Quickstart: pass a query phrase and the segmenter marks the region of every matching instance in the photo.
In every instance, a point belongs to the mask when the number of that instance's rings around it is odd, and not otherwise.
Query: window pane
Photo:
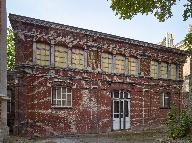
[[[128,101],[124,101],[124,109],[125,117],[128,117],[129,116],[128,105]]]
[[[66,94],[64,92],[62,95],[62,99],[66,99]]]
[[[79,49],[72,49],[72,67],[74,68],[83,69],[84,67],[84,57],[83,50]]]
[[[71,94],[67,94],[67,101],[70,101],[71,103]]]
[[[71,106],[71,101],[67,101],[67,106]]]
[[[172,64],[171,63],[170,71],[171,69],[170,76],[172,80],[176,80],[176,65]]]
[[[67,88],[67,93],[72,93],[71,90],[71,88]]]
[[[57,106],[61,106],[61,100],[57,100]]]
[[[37,64],[42,65],[49,65],[50,63],[50,46],[47,44],[41,43],[37,43],[36,46],[36,60]]]
[[[60,46],[55,46],[55,66],[58,67],[67,67],[67,59],[68,55],[67,52],[67,48]]]
[[[125,73],[125,58],[123,56],[117,55],[116,58],[115,65],[116,69],[116,73]]]
[[[52,99],[56,99],[56,90],[57,89],[53,88],[52,93]]]
[[[119,113],[119,101],[114,101],[114,113]]]
[[[137,59],[129,57],[128,64],[129,74],[132,75],[137,75]]]
[[[66,106],[66,100],[62,100],[62,106]]]
[[[119,98],[119,91],[115,91],[114,94],[114,98]]]
[[[128,96],[128,93],[126,92],[124,92],[124,98],[126,99],[130,98]]]
[[[112,67],[112,55],[111,55],[107,53],[102,53],[102,70],[107,73],[111,73]]]
[[[158,78],[158,62],[154,61],[151,61],[150,71],[151,75],[151,77],[156,78],[154,79]]]
[[[61,88],[58,88],[57,91],[57,99],[61,99]]]
[[[54,103],[52,103],[55,107],[56,103],[56,100],[51,101]]]
[[[161,72],[161,78],[162,78],[166,79],[168,74],[168,65],[165,63],[161,63],[161,69],[160,74]]]

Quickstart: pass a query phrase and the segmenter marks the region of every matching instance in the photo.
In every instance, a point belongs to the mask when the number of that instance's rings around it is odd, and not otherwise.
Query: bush
[[[186,136],[190,133],[192,125],[192,119],[190,115],[187,111],[182,111],[179,115],[179,111],[175,104],[174,103],[171,107],[171,109],[169,113],[168,112],[167,122],[166,122],[168,129],[168,136],[173,139],[176,140],[174,139],[182,138]]]

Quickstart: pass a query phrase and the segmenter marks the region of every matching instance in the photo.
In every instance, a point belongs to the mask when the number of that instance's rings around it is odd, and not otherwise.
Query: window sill
[[[73,109],[73,107],[68,107],[56,106],[51,106],[51,108],[56,109]]]
[[[160,109],[172,109],[169,107],[160,107]]]

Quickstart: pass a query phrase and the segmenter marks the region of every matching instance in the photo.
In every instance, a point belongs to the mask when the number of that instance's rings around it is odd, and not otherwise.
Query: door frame
[[[130,112],[130,106],[131,108],[130,104],[131,102],[130,93],[129,91],[121,90],[115,90],[111,92],[111,107],[112,123],[112,131],[121,130],[126,130],[130,129],[131,125]],[[119,129],[114,129],[114,101],[118,101],[119,103]],[[127,103],[128,105],[127,104],[128,108],[128,112],[127,110],[128,117],[125,116],[125,101],[129,102]],[[121,103],[123,100],[123,117],[121,117],[121,108],[120,110]],[[118,98],[115,97],[115,92],[118,93]],[[121,124],[123,123],[123,127]],[[128,123],[128,125],[125,124]],[[123,119],[123,122],[122,121]]]

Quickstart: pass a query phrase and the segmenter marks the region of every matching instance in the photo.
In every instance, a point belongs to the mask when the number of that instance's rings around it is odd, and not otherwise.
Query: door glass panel
[[[114,114],[114,118],[119,118],[119,114]]]
[[[120,113],[123,113],[123,101],[121,101],[120,109]]]
[[[120,98],[123,99],[123,92],[120,92]]]
[[[119,91],[115,91],[114,94],[114,98],[119,98]]]
[[[125,117],[128,117],[129,116],[128,109],[128,101],[124,101],[124,109]]]
[[[119,113],[119,101],[114,101],[114,113]]]
[[[127,99],[128,99],[128,93],[126,91],[124,94],[124,98]]]
[[[121,103],[120,106],[120,117],[123,118],[123,101],[119,102]]]

